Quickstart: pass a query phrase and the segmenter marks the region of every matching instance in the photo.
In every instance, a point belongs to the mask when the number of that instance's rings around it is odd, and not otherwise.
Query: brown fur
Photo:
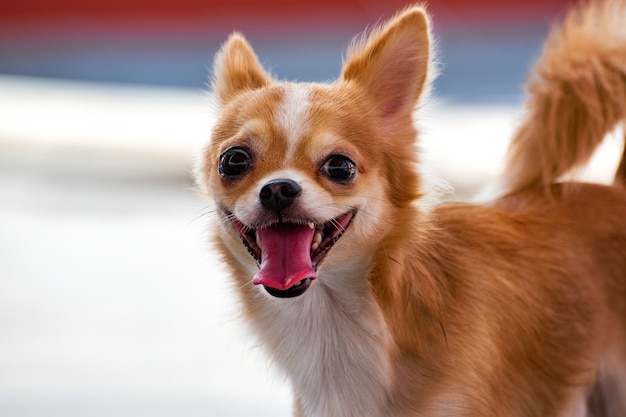
[[[360,404],[375,398],[372,416],[586,417],[626,417],[626,163],[623,157],[613,186],[557,182],[559,177],[587,161],[606,133],[626,117],[626,4],[607,0],[570,13],[562,26],[551,33],[530,85],[528,112],[512,143],[504,179],[507,195],[487,205],[447,204],[425,212],[416,203],[422,195],[414,150],[416,134],[411,114],[429,79],[429,23],[422,9],[413,7],[353,45],[340,80],[331,85],[305,85],[310,106],[303,114],[303,127],[294,145],[293,157],[288,159],[289,133],[277,123],[281,104],[294,86],[274,81],[263,69],[242,36],[233,35],[218,56],[214,86],[223,107],[199,171],[199,186],[229,213],[254,204],[260,183],[277,171],[297,172],[320,200],[330,199],[336,207],[359,206],[359,212],[344,235],[330,251],[308,293],[287,302],[271,299],[249,283],[256,267],[224,213],[215,241],[239,288],[245,314],[273,358],[294,382],[295,416],[356,416]],[[220,153],[233,146],[246,147],[254,156],[254,168],[241,179],[225,180],[216,174]],[[355,181],[339,185],[320,175],[318,168],[328,154],[348,154],[359,167]],[[333,275],[333,271],[362,258],[367,253],[364,276],[348,277]],[[368,378],[378,378],[377,370],[385,370],[385,380],[360,397],[359,387],[372,381],[354,376],[366,366]],[[351,336],[372,344],[374,352],[383,351],[385,360],[374,364],[365,360],[369,346],[353,346]],[[279,311],[288,308],[291,315],[299,314],[298,305],[306,312],[286,330]],[[347,322],[355,334],[326,332]],[[321,207],[297,207],[312,218]],[[302,362],[312,362],[312,368],[299,368]],[[320,336],[327,339],[318,352]],[[299,339],[290,336],[302,327]],[[319,393],[302,387],[318,386]],[[346,299],[345,285],[353,286]],[[321,300],[318,306],[306,300]]]
[[[586,6],[570,12],[561,27],[555,27],[546,42],[543,54],[535,69],[535,76],[529,83],[528,90],[530,94],[527,115],[512,141],[505,173],[509,191],[515,191],[538,185],[548,185],[573,168],[579,167],[586,163],[607,134],[626,116],[626,38],[624,34],[624,0],[610,0],[603,2],[591,2]],[[622,182],[625,178],[624,157],[615,179]]]
[[[415,224],[412,229],[405,223],[398,235],[390,235],[384,243],[387,252],[378,259],[370,279],[378,300],[389,321],[403,326],[391,325],[398,347],[398,373],[401,379],[422,381],[422,385],[411,384],[408,392],[397,392],[402,408],[413,406],[416,413],[424,410],[415,403],[415,391],[428,398],[429,390],[443,390],[464,398],[471,415],[490,416],[557,416],[574,387],[593,384],[596,357],[617,350],[621,365],[626,364],[626,218],[617,208],[626,209],[626,194],[620,190],[583,184],[569,186],[566,193],[560,185],[552,187],[553,201],[546,201],[541,192],[527,192],[503,199],[492,208],[464,205],[439,206],[430,222]],[[588,219],[597,217],[605,220],[590,224]],[[413,247],[406,251],[407,240],[412,240]],[[425,363],[430,373],[424,376]],[[408,239],[421,234],[421,239]],[[403,261],[400,256],[411,257]]]

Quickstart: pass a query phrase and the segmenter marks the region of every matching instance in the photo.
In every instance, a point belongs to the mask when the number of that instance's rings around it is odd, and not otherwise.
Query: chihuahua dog
[[[626,417],[626,158],[622,158],[613,186],[562,181],[563,175],[586,162],[602,139],[626,117],[626,3],[607,1],[573,9],[551,33],[530,82],[526,114],[512,140],[498,198],[486,204],[444,204],[424,208],[425,186],[418,169],[415,110],[432,77],[430,20],[423,7],[411,7],[352,42],[340,78],[332,84],[296,83],[275,80],[262,66],[242,34],[232,34],[215,58],[213,89],[219,101],[219,115],[197,170],[199,190],[215,203],[214,243],[228,269],[241,300],[244,314],[274,363],[288,377],[294,392],[294,415],[302,417],[462,416],[475,417]]]

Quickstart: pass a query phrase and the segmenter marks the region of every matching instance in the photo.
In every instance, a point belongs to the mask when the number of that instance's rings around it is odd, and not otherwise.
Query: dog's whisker
[[[217,204],[211,204],[206,206],[199,210],[197,214],[186,224],[189,225],[202,218],[217,214],[219,211],[217,208]]]
[[[246,287],[249,286],[254,286],[252,279],[245,282],[245,283],[238,287],[239,290],[241,290]]]
[[[380,218],[380,216],[372,213],[368,210],[364,208],[359,208],[358,211],[359,216],[365,215],[377,221],[380,221],[387,224],[391,226],[395,226],[397,224],[390,219],[386,218]],[[337,203],[331,203],[330,205],[332,208],[336,208],[335,212],[339,215],[349,210],[353,210],[355,208],[352,206],[347,204]]]

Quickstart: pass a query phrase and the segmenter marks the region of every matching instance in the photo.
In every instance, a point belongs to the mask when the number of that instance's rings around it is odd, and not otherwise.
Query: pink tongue
[[[294,225],[281,224],[268,228],[256,230],[261,249],[262,257],[260,269],[253,279],[253,284],[259,284],[280,290],[285,290],[292,287],[302,280],[309,278],[316,279],[316,273],[312,265],[310,254],[312,241],[315,230],[306,225]]]

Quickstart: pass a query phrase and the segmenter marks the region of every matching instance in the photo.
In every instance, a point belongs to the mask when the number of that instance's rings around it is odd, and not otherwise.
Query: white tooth
[[[258,233],[255,233],[256,243],[260,248],[260,241]]]
[[[316,232],[318,233],[315,233],[311,246],[311,250],[314,251],[318,249],[322,241],[322,235],[320,232]]]
[[[312,222],[308,222],[308,226],[312,229],[315,229],[315,224],[311,221]]]

